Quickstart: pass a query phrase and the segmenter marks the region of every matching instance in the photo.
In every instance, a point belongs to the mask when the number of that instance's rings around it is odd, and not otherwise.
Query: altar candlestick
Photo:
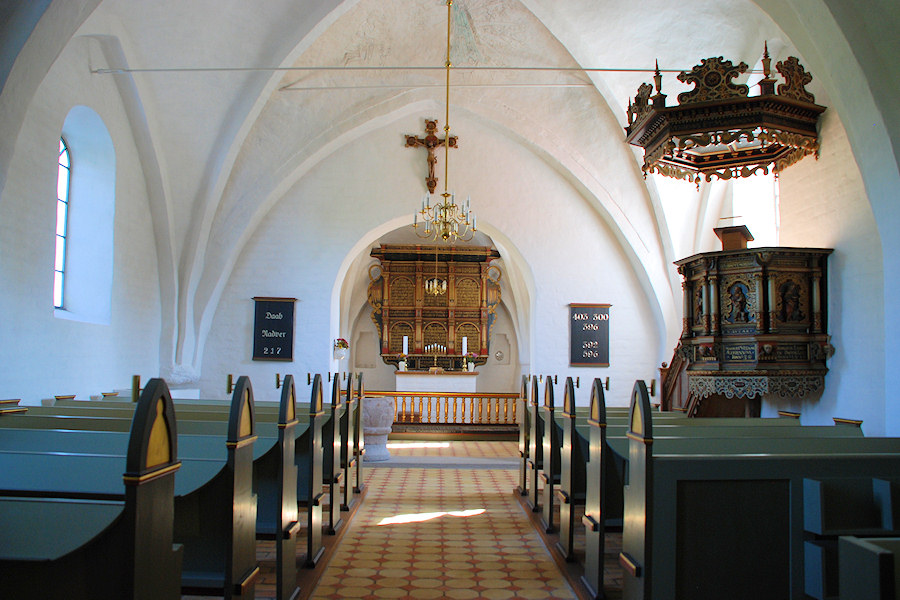
[[[464,356],[467,352],[467,337],[463,335],[462,340],[462,353]]]
[[[408,354],[408,336],[403,336],[403,341],[402,343],[403,349],[402,351],[404,355]]]

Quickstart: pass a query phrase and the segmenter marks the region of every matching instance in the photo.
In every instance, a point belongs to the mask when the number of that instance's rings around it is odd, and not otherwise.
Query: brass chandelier
[[[447,0],[447,40],[445,70],[446,74],[445,119],[445,158],[444,191],[440,194],[441,198],[435,205],[431,205],[431,195],[426,193],[422,200],[421,209],[415,213],[413,227],[418,237],[448,242],[472,240],[476,227],[476,218],[470,208],[470,200],[468,196],[464,204],[456,204],[454,195],[448,189],[449,155],[450,141],[449,110],[450,70],[452,66],[450,59],[451,12],[453,0]]]
[[[436,296],[442,295],[446,293],[448,284],[446,279],[440,279],[438,275],[438,253],[437,246],[435,246],[435,266],[434,277],[427,280],[424,285],[425,293],[429,295]]]
[[[815,104],[815,97],[804,88],[813,79],[794,56],[776,64],[776,68],[786,81],[776,87],[777,80],[772,78],[771,63],[766,44],[762,60],[764,77],[759,81],[760,95],[749,97],[749,86],[731,82],[735,78],[749,68],[743,61],[736,66],[720,57],[704,59],[689,72],[681,72],[677,77],[679,81],[695,85],[693,89],[678,95],[678,105],[666,107],[666,95],[661,93],[662,79],[657,62],[653,85],[643,83],[627,110],[626,142],[645,149],[643,169],[645,178],[650,172],[698,183],[704,179],[708,182],[714,177],[723,180],[772,171],[776,174],[810,154],[818,155],[817,121],[825,107]]]

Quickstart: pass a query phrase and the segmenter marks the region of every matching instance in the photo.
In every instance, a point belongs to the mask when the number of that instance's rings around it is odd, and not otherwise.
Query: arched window
[[[54,275],[54,314],[59,318],[99,324],[110,323],[113,273],[116,160],[112,140],[102,118],[92,109],[85,106],[75,106],[69,112],[61,130]]]
[[[69,192],[70,171],[71,167],[69,151],[64,139],[60,137],[59,144],[59,153],[57,186],[56,237],[54,267],[53,301],[56,308],[63,308],[64,304],[65,271]]]

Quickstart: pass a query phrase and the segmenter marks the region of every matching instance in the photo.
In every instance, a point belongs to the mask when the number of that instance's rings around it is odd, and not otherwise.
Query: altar
[[[477,372],[459,371],[445,371],[441,373],[430,373],[426,371],[396,371],[395,376],[395,390],[401,392],[431,392],[468,394],[476,392],[476,380]]]

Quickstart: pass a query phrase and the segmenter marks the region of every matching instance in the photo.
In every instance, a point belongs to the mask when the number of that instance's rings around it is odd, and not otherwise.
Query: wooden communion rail
[[[507,425],[513,427],[517,427],[517,402],[519,395],[515,393],[456,393],[376,391],[366,390],[366,396],[383,397],[393,397],[395,406],[394,424],[477,425]]]

